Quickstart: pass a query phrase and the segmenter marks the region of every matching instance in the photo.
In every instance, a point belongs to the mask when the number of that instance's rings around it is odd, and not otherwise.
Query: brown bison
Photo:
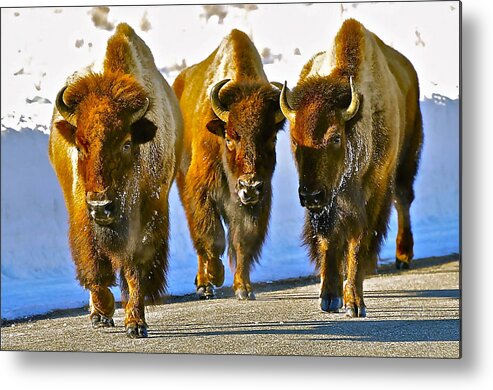
[[[199,298],[206,299],[214,296],[214,286],[221,286],[224,281],[224,268],[221,260],[226,244],[223,221],[228,228],[228,254],[231,267],[236,267],[233,288],[238,299],[254,299],[250,279],[250,270],[253,263],[258,260],[268,225],[272,196],[271,181],[276,161],[275,149],[277,132],[283,125],[285,119],[279,108],[280,85],[274,86],[267,80],[259,54],[248,36],[241,31],[233,30],[207,59],[186,69],[178,76],[173,85],[181,106],[184,120],[184,139],[181,163],[177,173],[177,184],[187,217],[193,242],[198,255],[198,272],[195,281]]]
[[[342,26],[335,39],[332,50],[315,55],[303,68],[298,84],[290,94],[285,84],[281,96],[281,109],[290,121],[292,148],[299,174],[299,196],[301,205],[307,209],[303,236],[311,257],[318,267],[321,275],[320,305],[323,311],[337,312],[342,305],[342,296],[348,316],[364,317],[366,312],[363,296],[363,280],[367,271],[375,268],[380,246],[386,233],[392,199],[398,212],[398,228],[396,262],[398,267],[408,267],[413,254],[413,240],[409,209],[414,197],[413,184],[418,166],[423,137],[417,75],[411,63],[401,54],[384,43],[357,21],[349,18]],[[347,281],[343,288],[344,274]]]
[[[116,283],[115,273],[119,270],[127,336],[132,337],[147,337],[144,307],[145,299],[155,300],[164,290],[166,285],[165,275],[167,267],[169,222],[168,217],[168,194],[176,169],[176,162],[182,128],[182,121],[177,100],[172,90],[156,68],[152,54],[142,39],[127,24],[120,24],[108,43],[102,72],[81,74],[72,78],[57,95],[49,143],[49,156],[63,191],[69,216],[69,240],[79,283],[90,292],[90,317],[94,327],[114,326],[112,318],[115,308],[114,298],[109,288]]]

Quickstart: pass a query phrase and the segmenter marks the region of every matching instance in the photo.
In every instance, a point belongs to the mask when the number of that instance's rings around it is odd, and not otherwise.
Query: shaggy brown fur
[[[307,207],[305,228],[303,235],[305,244],[309,247],[310,256],[319,268],[321,276],[321,309],[327,311],[337,311],[342,305],[342,296],[349,316],[365,316],[366,312],[363,297],[363,281],[366,273],[375,268],[380,245],[386,233],[391,204],[393,199],[399,215],[399,230],[397,238],[396,265],[408,265],[413,255],[413,242],[409,212],[409,208],[414,197],[413,184],[418,165],[423,136],[419,103],[419,90],[417,76],[410,62],[401,54],[389,47],[354,19],[345,21],[335,39],[332,61],[321,62],[321,52],[310,60],[302,70],[300,79],[290,98],[295,119],[291,126],[292,147],[300,178],[300,201]],[[350,76],[353,80],[360,98],[359,110],[356,115],[347,121],[343,120],[343,113],[351,102]],[[314,68],[316,63],[332,64],[330,71]],[[343,289],[344,274],[348,281]]]
[[[116,34],[108,41],[104,72],[84,74],[68,85],[62,97],[65,110],[58,101],[54,111],[49,146],[49,155],[63,190],[69,214],[69,239],[79,283],[91,293],[91,319],[94,326],[109,326],[114,312],[114,298],[108,288],[116,283],[116,273],[120,271],[120,280],[127,333],[131,337],[146,337],[144,301],[156,299],[165,291],[168,250],[168,192],[175,173],[174,141],[181,137],[181,117],[176,99],[170,88],[152,63],[149,50],[128,25],[118,25]],[[149,53],[141,58],[132,58],[131,46],[139,48],[140,53]],[[132,119],[136,112],[145,109],[148,100],[149,106],[139,119]],[[147,74],[146,81],[137,79],[136,74]],[[111,202],[107,209],[102,209],[101,203]],[[167,97],[169,105],[163,106],[162,97]]]
[[[213,285],[221,286],[225,277],[221,257],[227,245],[222,221],[228,226],[228,249],[230,264],[235,270],[233,287],[239,299],[254,299],[250,279],[250,268],[260,255],[261,248],[267,232],[271,202],[271,180],[275,165],[275,145],[277,132],[284,122],[275,123],[276,114],[279,110],[279,90],[270,85],[264,73],[259,54],[246,34],[234,29],[206,60],[183,71],[177,78],[173,87],[179,99],[184,118],[185,126],[182,161],[176,178],[182,202],[185,209],[191,234],[198,256],[197,291],[201,299],[213,296]],[[219,97],[223,106],[230,112],[227,123],[222,122],[212,111],[208,93],[212,86],[224,79],[232,80],[221,89]],[[244,204],[240,201],[239,192],[240,180],[264,183],[258,189],[259,201],[254,204]]]

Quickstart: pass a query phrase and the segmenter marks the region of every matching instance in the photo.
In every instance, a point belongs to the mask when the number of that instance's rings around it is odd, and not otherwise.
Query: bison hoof
[[[320,307],[322,311],[338,313],[340,308],[342,307],[342,299],[338,297],[334,297],[336,298],[320,298]]]
[[[126,325],[126,333],[127,337],[134,339],[139,338],[146,338],[148,337],[147,328],[145,325],[138,325],[134,323],[132,323]]]
[[[347,307],[346,310],[346,316],[348,317],[355,318],[359,317],[361,318],[366,317],[366,309],[364,306],[360,307],[355,306],[351,307]]]
[[[247,290],[243,289],[238,289],[235,293],[236,296],[238,300],[255,300],[256,298],[254,293],[252,292],[248,292]]]
[[[94,329],[101,328],[113,327],[115,326],[113,318],[109,318],[101,315],[96,314],[91,318],[92,326]]]
[[[214,298],[215,296],[214,288],[212,284],[208,284],[207,286],[199,286],[196,291],[197,296],[199,300],[206,300]]]
[[[398,270],[405,269],[409,269],[410,267],[410,263],[404,262],[398,259],[397,258],[395,262],[396,266],[397,271]]]

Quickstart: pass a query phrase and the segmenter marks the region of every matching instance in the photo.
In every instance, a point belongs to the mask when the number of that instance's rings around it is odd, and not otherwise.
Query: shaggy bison
[[[301,205],[307,209],[303,240],[309,248],[310,256],[319,268],[321,276],[320,307],[325,311],[338,311],[342,304],[342,296],[348,316],[365,317],[366,311],[363,296],[363,282],[366,272],[375,267],[380,246],[386,232],[392,200],[398,212],[398,227],[396,263],[398,267],[408,267],[413,254],[413,244],[409,208],[414,198],[413,185],[418,166],[423,137],[417,75],[411,63],[400,53],[388,46],[356,20],[350,19],[344,22],[335,39],[332,50],[316,54],[302,69],[299,82],[290,94],[285,84],[281,96],[281,109],[290,122],[292,147],[299,175],[299,196]],[[347,278],[343,287],[344,274]]]
[[[275,145],[277,132],[283,125],[285,119],[279,108],[280,85],[275,86],[267,80],[259,54],[248,36],[241,31],[233,30],[207,59],[184,70],[176,79],[173,86],[179,100],[184,119],[184,139],[181,163],[177,173],[177,182],[182,202],[185,209],[194,245],[198,255],[197,292],[200,298],[205,299],[214,296],[213,286],[222,286],[224,279],[224,269],[221,258],[226,246],[223,221],[228,228],[228,253],[231,266],[235,268],[233,288],[238,299],[254,299],[250,278],[250,268],[260,255],[261,248],[267,232],[272,196],[271,181],[276,161]]]
[[[144,312],[145,299],[156,299],[165,290],[168,249],[168,193],[175,174],[177,154],[180,148],[182,121],[177,100],[172,90],[157,70],[150,50],[128,25],[121,23],[108,42],[102,73],[82,73],[71,78],[58,94],[52,121],[49,145],[49,156],[63,191],[69,216],[69,240],[79,283],[90,292],[90,317],[94,327],[112,326],[115,307],[114,297],[108,288],[116,283],[115,272],[119,271],[125,317],[126,334],[130,337],[147,337],[147,328]]]

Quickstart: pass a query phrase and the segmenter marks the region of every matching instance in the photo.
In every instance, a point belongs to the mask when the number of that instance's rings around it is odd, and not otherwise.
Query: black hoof
[[[410,263],[407,263],[402,261],[398,259],[397,258],[395,262],[396,266],[397,271],[398,270],[405,269],[409,269],[410,267]]]
[[[342,299],[338,297],[334,297],[336,298],[320,298],[320,307],[322,311],[338,313],[340,308],[342,307]]]
[[[126,331],[127,337],[134,339],[139,338],[148,338],[147,327],[144,325],[128,324],[126,327]]]
[[[360,307],[354,306],[352,307],[347,307],[346,310],[346,316],[349,317],[354,318],[358,318],[356,317],[362,318],[366,317],[366,309],[364,306]]]
[[[214,298],[215,294],[213,285],[209,284],[206,286],[199,286],[196,291],[197,296],[199,300],[206,300]]]
[[[92,326],[94,329],[101,328],[115,327],[114,320],[110,318],[96,314],[91,318]]]
[[[252,292],[248,292],[247,290],[243,289],[238,289],[235,293],[236,298],[239,300],[256,300],[256,297],[254,293]]]

